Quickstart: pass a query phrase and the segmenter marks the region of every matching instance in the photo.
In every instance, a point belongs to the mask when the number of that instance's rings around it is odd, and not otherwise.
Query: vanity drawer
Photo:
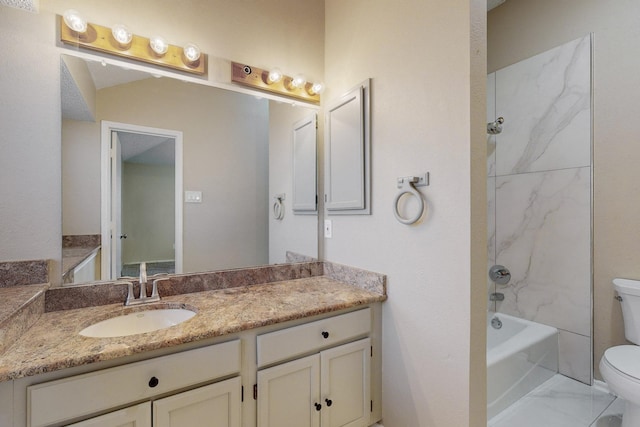
[[[151,359],[27,387],[28,413],[28,427],[39,427],[89,415],[136,402],[176,390],[238,373],[240,369],[241,359],[241,350],[240,339],[229,342]]]
[[[257,359],[259,368],[271,364],[325,348],[368,335],[371,330],[371,308],[344,314],[273,332],[257,336]]]

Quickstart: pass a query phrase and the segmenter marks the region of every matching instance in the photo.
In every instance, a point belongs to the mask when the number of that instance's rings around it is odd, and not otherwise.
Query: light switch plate
[[[332,220],[325,220],[324,223],[324,237],[327,238],[332,238]]]
[[[185,203],[202,203],[202,191],[185,191]]]

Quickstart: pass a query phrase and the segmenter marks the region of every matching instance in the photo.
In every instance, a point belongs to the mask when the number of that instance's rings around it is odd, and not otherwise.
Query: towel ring
[[[395,196],[393,207],[393,211],[396,218],[401,223],[409,225],[416,223],[422,216],[425,208],[425,204],[421,193],[415,188],[414,183],[418,182],[418,177],[407,177],[398,182],[401,191]],[[418,200],[419,206],[417,214],[412,217],[408,218],[402,216],[399,211],[399,202],[401,197],[406,194],[413,195]]]
[[[284,196],[282,195],[278,195],[274,197],[273,212],[274,218],[277,220],[282,220],[284,216],[284,207],[283,202]]]

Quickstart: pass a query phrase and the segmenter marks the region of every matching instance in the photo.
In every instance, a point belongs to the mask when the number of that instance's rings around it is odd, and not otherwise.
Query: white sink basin
[[[181,323],[195,316],[196,312],[186,309],[160,309],[140,311],[108,319],[94,324],[83,329],[79,334],[88,337],[93,337],[98,338],[127,336],[154,331],[167,328]]]

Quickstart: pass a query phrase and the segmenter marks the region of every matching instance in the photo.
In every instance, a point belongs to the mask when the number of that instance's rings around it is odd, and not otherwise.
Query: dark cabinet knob
[[[159,383],[159,382],[158,378],[154,376],[149,381],[148,385],[152,388],[156,387]]]
[[[327,407],[330,407],[332,404],[332,400],[327,398],[326,400],[325,398],[325,400]]]
[[[320,334],[322,334],[323,338],[327,339],[329,336],[329,332],[325,331],[324,331]]]
[[[318,403],[314,403],[315,409],[318,411],[320,411],[322,407],[322,405]]]

